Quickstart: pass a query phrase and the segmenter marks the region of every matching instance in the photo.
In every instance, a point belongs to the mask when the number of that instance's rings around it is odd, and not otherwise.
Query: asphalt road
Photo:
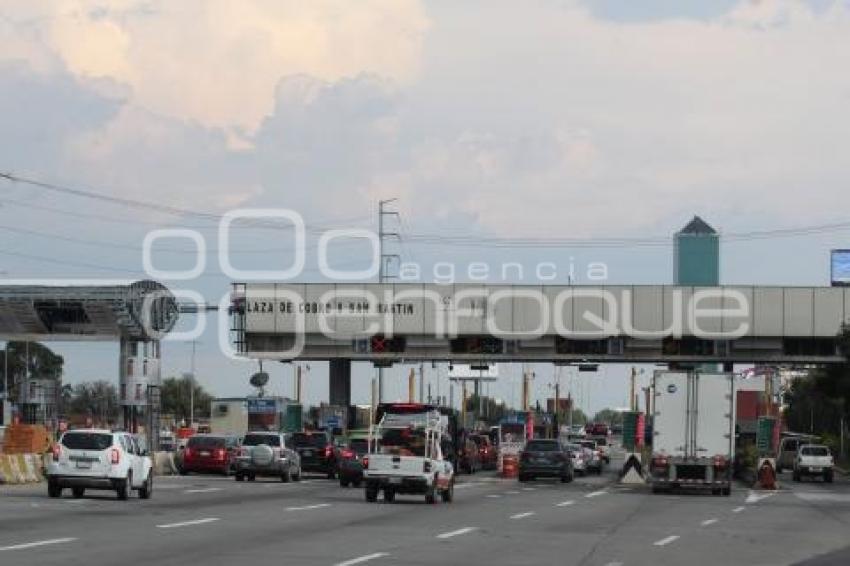
[[[288,484],[270,480],[240,483],[216,476],[158,477],[152,500],[117,501],[111,492],[93,492],[76,501],[67,490],[62,500],[47,499],[45,486],[0,486],[0,563],[4,566],[31,565],[244,565],[253,564],[332,565],[505,565],[528,564],[625,565],[850,564],[850,483],[842,479],[831,485],[816,483],[793,484],[785,473],[781,490],[771,495],[737,487],[729,498],[695,494],[653,495],[647,489],[616,486],[612,471],[600,477],[578,478],[573,484],[539,481],[527,485],[482,474],[463,476],[453,504],[425,505],[423,498],[399,496],[395,504],[366,504],[362,489],[345,489],[323,478]]]

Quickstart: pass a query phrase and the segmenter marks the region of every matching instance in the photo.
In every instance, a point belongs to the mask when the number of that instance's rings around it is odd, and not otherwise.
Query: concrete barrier
[[[178,470],[174,460],[174,455],[170,452],[155,452],[153,455],[155,474],[159,476],[170,475],[177,475]]]
[[[43,456],[36,454],[2,454],[0,457],[0,483],[9,484],[37,483],[44,480],[44,463]]]

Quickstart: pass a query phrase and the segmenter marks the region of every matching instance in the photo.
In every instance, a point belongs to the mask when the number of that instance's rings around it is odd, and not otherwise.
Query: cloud
[[[417,0],[366,0],[353,9],[346,0],[276,1],[185,0],[180,2],[124,0],[103,5],[99,0],[76,0],[60,3],[44,0],[31,5],[7,6],[0,10],[17,31],[19,44],[28,41],[29,49],[17,48],[18,55],[36,60],[47,50],[58,58],[71,73],[79,77],[105,77],[132,87],[132,103],[164,116],[197,121],[205,126],[224,129],[230,136],[241,137],[251,133],[272,110],[275,85],[282,76],[304,73],[329,81],[370,71],[403,82],[416,78],[423,35],[429,24]]]

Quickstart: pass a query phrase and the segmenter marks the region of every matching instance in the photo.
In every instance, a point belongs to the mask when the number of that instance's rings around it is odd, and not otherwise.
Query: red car
[[[471,435],[471,438],[478,447],[479,457],[482,469],[487,470],[493,470],[497,468],[498,464],[498,454],[488,435],[482,434]]]
[[[194,472],[209,472],[220,473],[227,476],[233,472],[235,464],[236,452],[238,448],[238,438],[234,436],[200,434],[190,437],[183,451],[182,464],[179,471],[183,475]]]

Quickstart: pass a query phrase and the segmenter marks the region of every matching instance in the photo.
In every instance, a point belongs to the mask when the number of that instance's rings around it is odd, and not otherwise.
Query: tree
[[[161,391],[161,410],[163,414],[172,415],[178,419],[182,418],[189,422],[190,418],[191,393],[193,380],[189,377],[169,377],[162,380]],[[209,417],[213,396],[206,392],[202,386],[194,382],[194,408],[195,418],[202,417]]]
[[[623,420],[623,413],[609,408],[605,408],[594,415],[593,422],[606,423],[611,426],[616,425],[621,425]]]
[[[119,414],[119,403],[117,391],[114,384],[105,380],[79,383],[73,386],[67,407],[69,415],[75,415],[81,417],[90,416],[102,424],[117,422]]]
[[[785,414],[785,419],[789,429],[800,432],[807,432],[827,436],[839,436],[841,423],[850,421],[850,365],[850,326],[844,324],[837,337],[838,348],[844,359],[843,363],[835,364],[813,370],[808,376],[794,379],[784,397],[788,408]]]
[[[54,353],[50,348],[37,342],[25,342],[13,341],[7,343],[0,366],[0,375],[5,388],[6,379],[5,370],[7,366],[9,373],[10,393],[12,397],[16,396],[19,383],[26,378],[61,380],[63,370],[64,360],[62,356]]]

